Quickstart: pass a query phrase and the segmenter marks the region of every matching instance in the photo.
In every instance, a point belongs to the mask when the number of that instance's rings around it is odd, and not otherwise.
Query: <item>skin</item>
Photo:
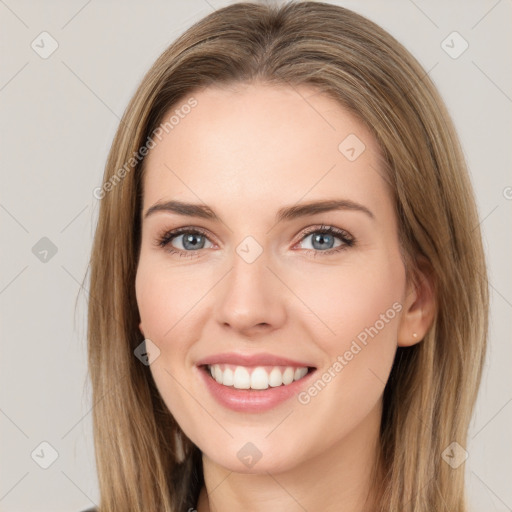
[[[425,279],[417,287],[407,280],[398,242],[398,228],[390,190],[383,177],[377,143],[365,125],[332,99],[308,86],[293,88],[254,83],[203,89],[193,94],[198,103],[147,155],[142,215],[154,204],[172,199],[209,205],[223,221],[219,222],[160,210],[144,219],[136,291],[143,334],[160,348],[160,356],[149,366],[160,394],[185,433],[202,450],[205,481],[196,510],[200,511],[279,510],[368,511],[363,502],[370,491],[370,469],[374,467],[382,408],[382,396],[397,347],[420,342],[433,319],[432,285]],[[257,414],[235,412],[220,406],[208,392],[194,364],[200,359],[220,352],[257,353],[265,352],[310,362],[321,376],[366,328],[372,326],[397,302],[402,308],[308,404],[301,404],[295,397],[269,411]],[[366,206],[375,218],[357,210],[334,210],[276,224],[273,217],[280,207],[324,199],[344,198]],[[200,249],[184,248],[184,236],[177,235],[170,244],[193,257],[180,257],[157,245],[158,236],[164,231],[186,226],[204,228],[209,236],[197,240]],[[328,256],[322,252],[343,243],[339,238],[314,245],[312,233],[304,234],[305,229],[323,224],[346,230],[356,241],[353,246]],[[352,162],[337,147],[351,133],[365,144],[365,151]],[[264,252],[249,264],[235,250],[248,235],[253,237]],[[263,454],[251,469],[243,464],[236,453],[249,441]]]

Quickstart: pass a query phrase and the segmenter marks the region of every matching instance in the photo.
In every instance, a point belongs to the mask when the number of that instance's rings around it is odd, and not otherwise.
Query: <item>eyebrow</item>
[[[276,212],[275,222],[278,223],[287,220],[291,220],[303,217],[336,210],[340,210],[359,211],[364,213],[372,219],[375,219],[374,214],[365,206],[351,200],[345,199],[334,199],[332,200],[323,200],[283,207]],[[155,204],[148,209],[144,215],[144,219],[157,212],[163,211],[175,213],[182,216],[195,217],[216,221],[221,220],[215,212],[208,205],[196,204],[173,200]]]

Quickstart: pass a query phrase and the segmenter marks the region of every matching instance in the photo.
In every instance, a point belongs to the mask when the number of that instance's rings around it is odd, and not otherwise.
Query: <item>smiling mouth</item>
[[[269,388],[285,387],[303,378],[317,369],[313,367],[273,366],[243,366],[228,364],[213,364],[211,365],[202,365],[202,369],[212,378],[218,383],[229,388],[244,390],[265,390]]]

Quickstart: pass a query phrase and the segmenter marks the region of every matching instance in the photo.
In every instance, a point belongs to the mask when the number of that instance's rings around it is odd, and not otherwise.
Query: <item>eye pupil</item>
[[[197,238],[200,238],[204,235],[198,234],[189,234],[184,236],[184,246],[186,249],[188,244],[192,244],[190,245],[192,246],[187,248],[195,248],[199,245],[200,245],[200,242],[194,242],[193,240]]]
[[[333,238],[332,235],[326,234],[318,234],[313,236],[313,247],[317,241],[320,244],[324,243],[326,239]],[[326,248],[324,247],[326,246],[322,247],[320,248]]]

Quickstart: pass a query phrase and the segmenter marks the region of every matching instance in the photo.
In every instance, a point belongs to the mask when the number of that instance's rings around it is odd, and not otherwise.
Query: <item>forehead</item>
[[[372,134],[360,120],[332,98],[310,86],[297,87],[254,84],[238,84],[230,87],[211,87],[194,92],[170,109],[163,118],[163,123],[173,118],[149,152],[145,162],[144,209],[159,200],[173,198],[197,202],[198,198],[209,205],[225,205],[226,201],[244,208],[261,204],[268,205],[273,202],[279,204],[320,198],[349,196],[354,200],[375,202],[383,199],[382,195],[388,195],[381,165],[379,148]],[[191,97],[195,102],[194,108],[183,107],[190,104]]]

